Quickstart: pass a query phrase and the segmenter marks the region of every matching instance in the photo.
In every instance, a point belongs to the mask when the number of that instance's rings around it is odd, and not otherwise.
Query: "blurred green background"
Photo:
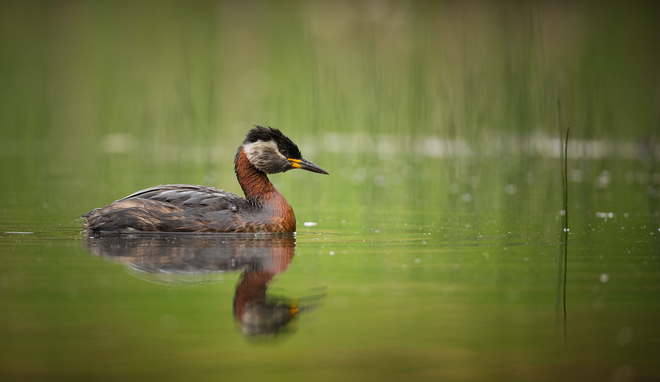
[[[230,162],[246,131],[255,123],[280,128],[302,146],[303,155],[327,168],[335,176],[330,180],[295,173],[294,177],[309,184],[305,193],[296,194],[295,182],[282,181],[280,186],[304,205],[321,202],[350,208],[355,203],[405,204],[413,202],[421,182],[430,181],[439,193],[473,175],[502,179],[524,167],[534,167],[536,154],[557,155],[560,146],[538,147],[549,139],[559,139],[559,126],[572,125],[576,157],[582,157],[580,143],[593,141],[604,146],[605,159],[617,157],[622,143],[647,146],[645,151],[634,148],[631,160],[649,153],[658,129],[659,39],[656,3],[524,2],[292,2],[12,2],[2,2],[1,23],[0,134],[4,199],[33,206],[62,202],[59,193],[71,196],[80,212],[157,183],[211,184],[239,193]],[[364,190],[360,177],[371,181],[378,175],[385,177],[386,190]],[[494,169],[472,164],[486,157],[494,159]],[[435,171],[437,159],[453,159],[440,171]],[[38,194],[16,192],[40,187]],[[562,121],[558,121],[558,99],[562,105]],[[328,192],[318,195],[320,181]]]
[[[655,2],[373,1],[0,1],[0,375],[13,379],[221,378],[347,380],[416,378],[422,380],[631,380],[660,378],[658,321],[660,297],[658,198],[660,186],[660,6]],[[299,234],[295,260],[277,282],[286,295],[304,295],[307,288],[328,287],[328,305],[301,322],[299,333],[274,346],[248,344],[230,322],[235,273],[226,274],[228,282],[191,289],[151,284],[124,273],[122,267],[91,257],[80,243],[78,215],[149,186],[172,183],[204,184],[241,194],[233,172],[233,156],[246,133],[254,123],[279,128],[300,146],[303,155],[332,174],[328,177],[294,171],[270,177],[296,210]],[[564,212],[560,139],[570,124],[569,161],[569,341],[564,344],[557,292]],[[165,315],[178,317],[178,331],[161,330]]]

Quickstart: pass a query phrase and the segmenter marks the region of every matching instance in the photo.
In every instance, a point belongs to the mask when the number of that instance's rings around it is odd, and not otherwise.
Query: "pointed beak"
[[[325,170],[310,161],[307,160],[303,158],[304,159],[293,159],[289,158],[288,161],[290,161],[292,165],[292,167],[301,169],[317,173],[329,175]]]

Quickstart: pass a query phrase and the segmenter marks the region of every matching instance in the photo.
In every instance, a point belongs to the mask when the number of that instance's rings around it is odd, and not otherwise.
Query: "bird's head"
[[[259,170],[267,174],[272,174],[286,171],[297,168],[322,174],[328,174],[325,170],[311,162],[303,158],[297,145],[277,129],[269,127],[255,126],[247,135],[239,151],[242,149],[249,161]]]

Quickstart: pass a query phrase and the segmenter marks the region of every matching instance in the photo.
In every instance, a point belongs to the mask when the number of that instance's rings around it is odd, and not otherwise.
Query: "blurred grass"
[[[557,98],[564,100],[568,120],[580,127],[575,138],[607,136],[614,138],[648,137],[655,127],[659,53],[653,47],[657,45],[656,7],[653,3],[617,4],[575,3],[571,4],[498,2],[465,4],[434,2],[252,2],[140,3],[104,2],[2,2],[2,138],[40,139],[65,137],[83,146],[107,133],[129,133],[157,144],[183,142],[234,146],[251,123],[272,124],[287,130],[291,135],[362,131],[370,133],[430,134],[474,140],[494,129],[523,133],[539,129],[554,133]]]

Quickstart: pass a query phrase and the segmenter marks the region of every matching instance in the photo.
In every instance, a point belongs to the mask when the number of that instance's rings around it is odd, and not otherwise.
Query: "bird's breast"
[[[266,231],[273,232],[294,232],[296,228],[296,220],[294,212],[287,200],[275,189],[274,192],[270,193],[263,201],[260,207],[256,212],[255,220],[266,223],[267,227],[264,227]]]

